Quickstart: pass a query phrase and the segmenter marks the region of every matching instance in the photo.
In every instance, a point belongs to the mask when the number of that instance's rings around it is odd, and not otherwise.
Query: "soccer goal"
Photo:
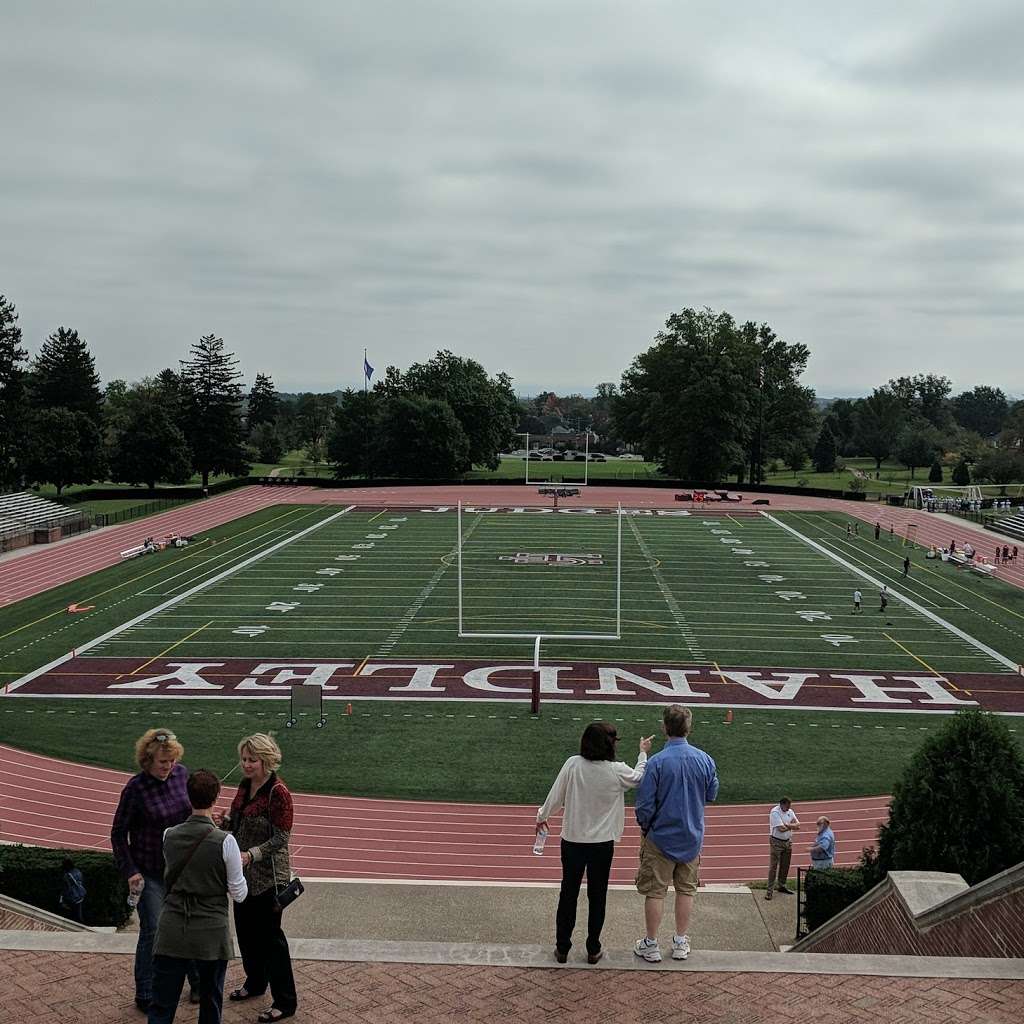
[[[933,508],[957,504],[961,502],[970,503],[983,501],[983,494],[981,489],[978,485],[957,486],[936,484],[929,486],[913,486],[905,495],[906,505],[920,509]]]
[[[622,505],[613,512],[593,510],[565,515],[546,509],[504,514],[475,514],[467,527],[462,501],[457,505],[457,621],[459,638],[533,641],[531,711],[539,712],[541,643],[545,641],[621,641],[622,549]],[[595,628],[572,628],[582,622]]]
[[[524,445],[526,454],[525,459],[526,463],[525,480],[526,485],[537,484],[545,484],[550,482],[550,478],[539,479],[535,476],[531,481],[530,471],[531,462],[544,462],[543,455],[538,449],[538,454],[542,456],[537,459],[531,459],[532,452],[530,448],[530,433],[522,433],[515,436],[524,438]],[[584,478],[582,483],[574,481],[574,486],[589,486],[589,467],[590,463],[589,442],[589,429],[586,434],[583,467]],[[573,457],[572,465],[577,461]],[[557,461],[552,458],[550,463]]]

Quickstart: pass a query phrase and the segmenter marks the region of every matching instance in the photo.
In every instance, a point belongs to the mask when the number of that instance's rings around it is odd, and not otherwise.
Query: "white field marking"
[[[832,551],[766,512],[761,512],[762,516],[824,555],[870,583],[879,590],[885,585],[890,598],[899,601],[940,626],[1012,672],[1017,673],[1018,664],[936,614],[924,606],[883,583],[875,577],[850,562],[837,553]]]
[[[141,623],[255,562],[315,531],[353,510],[357,506],[351,505],[318,522],[279,541],[269,547],[226,569],[219,574],[191,588],[94,639],[78,646],[76,649],[29,673],[9,685],[8,690],[13,691],[30,681],[69,661],[78,654],[83,654],[100,644]]]
[[[685,618],[676,599],[664,581],[653,555],[639,531],[634,518],[629,518],[628,523],[641,553],[650,562],[650,571],[675,622],[687,648],[693,656],[702,660],[708,660],[692,628]]]

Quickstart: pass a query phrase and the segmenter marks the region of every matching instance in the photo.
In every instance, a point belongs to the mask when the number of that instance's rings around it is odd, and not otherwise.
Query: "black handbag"
[[[285,885],[279,885],[276,873],[276,867],[273,853],[271,853],[271,864],[275,890],[274,907],[278,912],[282,911],[302,895],[305,890],[300,878],[296,875]],[[270,820],[272,835],[278,831]],[[270,814],[268,805],[268,820]],[[274,795],[272,790],[270,796]]]

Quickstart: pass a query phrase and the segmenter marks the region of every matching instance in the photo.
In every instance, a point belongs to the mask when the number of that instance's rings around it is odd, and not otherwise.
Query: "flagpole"
[[[369,446],[368,442],[369,426],[368,389],[368,380],[366,369],[368,362],[367,348],[364,348],[364,454],[364,478],[369,480],[370,476],[369,457]]]

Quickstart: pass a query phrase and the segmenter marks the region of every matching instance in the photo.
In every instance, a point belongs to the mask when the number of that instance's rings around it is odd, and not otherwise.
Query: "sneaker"
[[[768,901],[772,900],[773,895],[773,891],[770,889],[766,891],[765,900],[769,900]]]
[[[568,951],[561,951],[556,948],[554,952],[554,958],[556,962],[563,964],[567,962]]]
[[[673,936],[672,945],[672,958],[676,960],[686,960],[690,954],[691,948],[688,936],[684,935],[679,939]]]
[[[786,886],[779,886],[777,891],[781,893],[790,895],[795,894],[795,891]]]
[[[596,964],[604,957],[604,951],[601,950],[595,953],[588,953],[587,958],[588,964]]]
[[[645,937],[637,940],[634,947],[634,954],[649,962],[661,962],[662,958],[657,940],[652,940]]]

